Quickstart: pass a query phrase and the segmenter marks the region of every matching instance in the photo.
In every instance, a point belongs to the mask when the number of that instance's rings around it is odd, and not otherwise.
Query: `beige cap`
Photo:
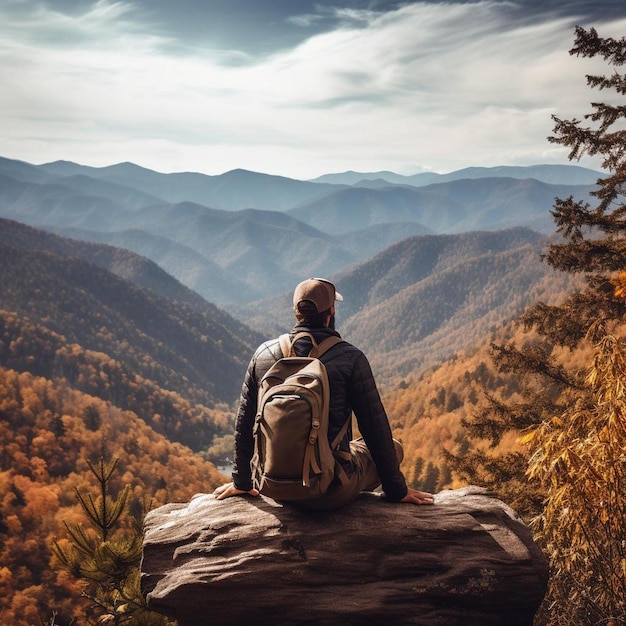
[[[343,297],[336,289],[333,283],[327,280],[319,278],[310,278],[298,284],[294,291],[293,302],[294,309],[298,309],[299,303],[303,301],[312,301],[316,307],[318,313],[329,310],[333,305],[335,301],[343,301]]]

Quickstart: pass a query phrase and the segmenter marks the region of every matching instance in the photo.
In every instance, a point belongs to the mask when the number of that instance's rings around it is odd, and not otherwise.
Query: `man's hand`
[[[414,489],[408,488],[407,494],[399,501],[405,503],[410,503],[420,505],[430,505],[434,504],[434,498],[432,494],[420,491]]]
[[[259,492],[257,489],[245,490],[241,490],[236,488],[232,482],[216,488],[213,493],[217,500],[222,500],[229,497],[247,494],[253,496],[259,496]]]

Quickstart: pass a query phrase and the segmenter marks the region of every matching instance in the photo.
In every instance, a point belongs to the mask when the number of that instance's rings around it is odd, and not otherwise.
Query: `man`
[[[402,447],[393,440],[388,420],[367,358],[360,350],[348,342],[343,341],[334,345],[319,358],[327,369],[330,386],[329,440],[333,441],[353,412],[363,439],[352,440],[351,424],[338,446],[339,456],[350,460],[339,460],[349,479],[346,483],[335,479],[325,494],[297,504],[313,509],[327,510],[342,507],[356,498],[361,491],[371,491],[381,485],[388,500],[417,504],[433,504],[433,495],[406,487],[406,480],[399,467],[402,456]],[[252,357],[243,383],[236,425],[234,470],[232,474],[233,482],[218,487],[214,492],[218,500],[237,495],[247,494],[258,497],[259,491],[253,486],[250,462],[254,451],[253,430],[256,413],[259,381],[271,366],[283,356],[278,338],[262,344]],[[340,335],[335,329],[335,302],[344,300],[329,280],[312,278],[299,283],[294,292],[293,303],[297,324],[290,334],[292,338],[300,332],[310,333],[318,344],[328,337]],[[294,342],[294,350],[297,356],[307,356],[312,346],[311,339],[303,337]]]

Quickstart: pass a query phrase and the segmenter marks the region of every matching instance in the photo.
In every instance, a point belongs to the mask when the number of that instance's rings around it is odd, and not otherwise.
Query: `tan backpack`
[[[343,482],[348,478],[334,456],[343,454],[335,450],[348,429],[351,415],[331,444],[328,439],[330,389],[325,366],[319,359],[327,350],[341,341],[339,337],[329,337],[318,345],[311,334],[303,332],[295,335],[291,342],[287,334],[279,338],[283,357],[271,366],[259,383],[257,412],[254,429],[254,454],[251,465],[255,487],[263,494],[277,500],[302,500],[316,497],[326,492],[335,475]],[[312,342],[312,349],[307,357],[295,356],[293,345],[301,337],[309,337]]]

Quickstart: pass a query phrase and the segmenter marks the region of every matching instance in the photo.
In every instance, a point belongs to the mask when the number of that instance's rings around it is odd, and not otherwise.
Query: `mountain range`
[[[435,183],[442,183],[465,179],[505,178],[532,179],[551,184],[595,184],[601,173],[597,171],[578,166],[566,165],[534,165],[526,166],[469,167],[444,174],[440,174],[433,172],[423,172],[411,175],[402,175],[388,171],[369,173],[362,173],[351,171],[340,173],[326,174],[314,179],[314,182],[366,186],[372,183],[379,185],[387,185],[391,183],[401,185],[423,186]]]
[[[550,209],[556,196],[586,199],[602,173],[575,166],[538,165],[525,168],[471,168],[443,175],[429,173],[404,177],[387,172],[333,174],[311,182],[238,170],[215,176],[194,173],[162,174],[127,162],[99,169],[62,161],[39,166],[5,158],[0,160],[0,216],[75,238],[125,248],[150,259],[175,278],[207,300],[235,313],[268,297],[286,293],[304,277],[312,275],[338,276],[408,237],[506,229],[518,227],[529,228],[545,235],[553,231]]]

